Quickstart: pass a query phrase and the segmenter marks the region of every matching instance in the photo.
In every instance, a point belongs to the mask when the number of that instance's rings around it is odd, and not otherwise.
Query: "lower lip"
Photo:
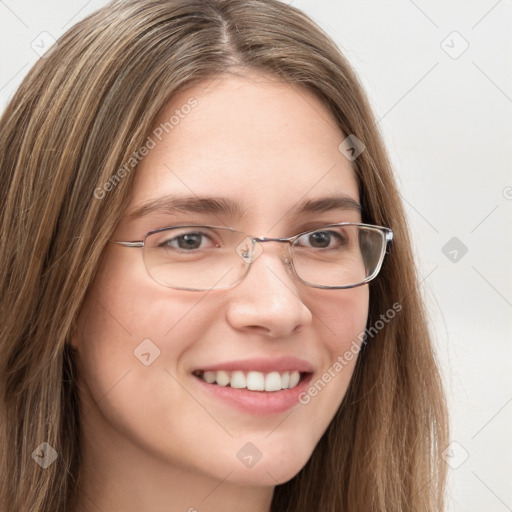
[[[199,377],[193,376],[207,393],[235,408],[244,412],[261,416],[277,414],[287,411],[299,403],[299,395],[305,391],[312,376],[311,372],[302,377],[297,386],[293,388],[270,392],[258,391],[253,391],[246,389],[233,388],[229,386],[222,386],[215,384],[208,383]]]

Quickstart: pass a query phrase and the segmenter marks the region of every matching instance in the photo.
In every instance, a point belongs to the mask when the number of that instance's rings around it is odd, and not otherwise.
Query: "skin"
[[[321,290],[304,285],[289,272],[281,257],[284,244],[267,243],[244,280],[232,289],[206,292],[177,290],[159,285],[147,274],[141,250],[108,244],[95,280],[77,322],[77,333],[71,342],[79,351],[78,364],[83,456],[79,498],[79,510],[119,512],[141,511],[268,512],[275,486],[293,478],[306,463],[340,405],[353,371],[356,357],[307,405],[298,404],[282,414],[262,416],[244,413],[205,394],[191,371],[206,365],[238,359],[292,355],[308,360],[315,368],[312,383],[346,351],[366,326],[369,294],[367,285],[345,290]],[[228,75],[179,93],[162,111],[157,126],[194,96],[198,103],[140,163],[135,173],[130,206],[110,240],[141,240],[147,231],[179,223],[225,224],[255,236],[279,237],[292,235],[310,228],[308,223],[361,222],[358,211],[338,210],[298,217],[292,212],[298,202],[340,192],[359,202],[359,191],[351,164],[337,149],[345,137],[324,105],[310,93],[259,74],[248,73],[243,77]],[[230,198],[244,204],[242,217],[192,213],[153,214],[137,219],[127,215],[142,202],[170,193]],[[149,367],[142,364],[133,353],[142,340],[150,338],[161,354]],[[236,453],[249,441],[262,453],[262,458],[250,469],[240,462]]]

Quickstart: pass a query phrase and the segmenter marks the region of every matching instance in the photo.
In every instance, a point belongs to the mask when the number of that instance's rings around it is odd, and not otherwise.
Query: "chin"
[[[280,485],[294,478],[301,470],[305,465],[311,456],[310,452],[299,453],[295,445],[288,448],[284,446],[285,450],[268,451],[266,455],[263,453],[261,459],[256,462],[252,467],[244,467],[241,463],[231,475],[229,479],[234,483],[238,483],[242,485]]]
[[[231,484],[243,486],[274,486],[286,483],[297,475],[303,467],[303,464],[288,465],[285,467],[278,467],[275,463],[270,463],[265,465],[261,465],[259,468],[255,467],[248,469],[237,468],[227,479]],[[226,475],[218,475],[222,480]]]

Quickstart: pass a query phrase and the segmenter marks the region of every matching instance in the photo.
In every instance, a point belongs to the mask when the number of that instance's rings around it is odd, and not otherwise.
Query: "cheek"
[[[314,313],[318,328],[323,334],[322,339],[331,356],[337,356],[351,346],[353,340],[357,340],[365,330],[368,316],[369,304],[369,294],[368,285],[350,289],[328,291],[329,295],[325,295],[313,298],[313,305],[311,309]]]
[[[322,333],[320,338],[325,358],[320,372],[312,379],[308,388],[298,399],[306,409],[322,411],[322,423],[317,425],[316,435],[320,437],[336,413],[344,397],[348,387],[356,364],[359,351],[366,327],[369,307],[369,295],[368,286],[362,286],[351,289],[334,291],[327,301],[325,295],[316,297],[314,311],[317,332]]]
[[[127,364],[136,354],[138,345],[149,338],[161,351],[165,348],[163,340],[173,339],[172,349],[175,355],[200,333],[209,320],[208,313],[202,310],[200,315],[196,314],[200,309],[199,305],[205,292],[185,292],[162,287],[149,278],[143,264],[115,265],[110,260],[102,266],[95,281],[88,294],[87,300],[79,320],[82,343],[87,345],[87,353],[100,353],[107,352],[111,355],[116,354],[116,361],[120,364]]]
[[[211,444],[201,441],[205,436],[196,420],[205,416],[204,410],[191,398],[180,379],[179,369],[185,354],[214,322],[215,311],[204,307],[203,292],[187,293],[167,289],[151,282],[145,277],[130,276],[130,286],[113,273],[98,286],[93,286],[79,319],[75,344],[79,350],[78,367],[81,401],[84,413],[81,421],[89,439],[102,439],[102,446],[116,445],[117,452],[123,453],[127,440],[149,453],[158,454],[164,453],[173,460],[187,462],[182,452],[183,446],[193,446],[199,459],[201,450],[207,453]],[[215,461],[209,461],[210,466],[215,466]]]
[[[151,417],[151,409],[157,395],[169,400],[177,385],[170,375],[176,375],[182,356],[201,336],[212,322],[216,311],[208,311],[200,306],[204,292],[188,293],[165,288],[150,280],[145,273],[138,273],[132,269],[129,280],[124,278],[126,269],[111,267],[108,272],[100,271],[97,279],[90,291],[77,323],[77,334],[73,343],[79,351],[79,370],[80,380],[85,386],[84,398],[90,400],[92,404],[101,402],[100,408],[112,423],[133,422],[138,407],[143,407]]]

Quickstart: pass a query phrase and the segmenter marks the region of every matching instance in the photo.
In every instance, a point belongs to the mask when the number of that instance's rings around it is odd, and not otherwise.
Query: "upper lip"
[[[314,371],[313,367],[308,361],[291,356],[285,356],[276,358],[257,358],[234,360],[206,366],[197,369],[196,371],[234,371],[238,370],[243,371],[258,371],[264,373],[268,373],[274,371],[280,372],[291,371],[296,371],[309,373]]]

